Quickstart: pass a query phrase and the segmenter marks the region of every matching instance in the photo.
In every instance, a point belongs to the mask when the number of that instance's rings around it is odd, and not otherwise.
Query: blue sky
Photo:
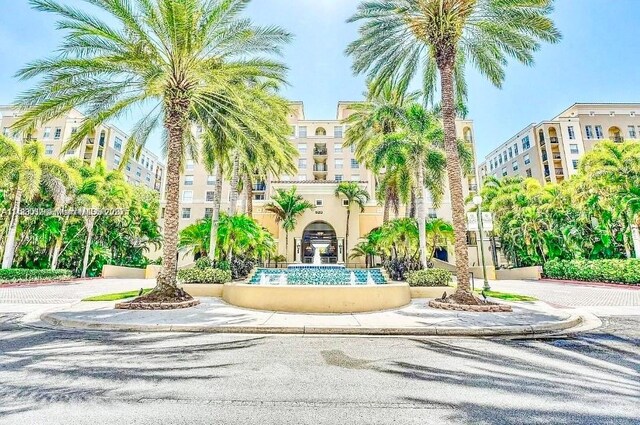
[[[550,118],[575,102],[640,102],[640,51],[637,44],[640,39],[640,0],[557,0],[553,17],[563,34],[563,41],[556,45],[546,45],[537,53],[535,67],[525,67],[512,62],[508,68],[506,82],[501,90],[495,88],[475,72],[468,72],[470,93],[469,117],[474,120],[479,154],[482,158],[494,147],[530,123]],[[290,68],[290,86],[282,93],[290,99],[304,101],[307,117],[313,119],[334,118],[338,100],[361,100],[364,87],[363,77],[354,77],[350,68],[350,59],[344,56],[344,48],[357,36],[357,25],[344,23],[355,10],[359,0],[254,0],[246,13],[258,23],[280,25],[295,35],[295,40],[286,48],[284,60]],[[52,16],[31,10],[25,0],[2,0],[3,12],[0,18],[0,104],[10,103],[20,91],[28,88],[29,84],[16,81],[12,76],[25,62],[51,54],[60,42],[62,34],[55,30]],[[135,119],[130,117],[115,124],[128,131]],[[149,147],[158,151],[158,140],[152,140]],[[80,0],[67,0],[67,3],[79,4]]]

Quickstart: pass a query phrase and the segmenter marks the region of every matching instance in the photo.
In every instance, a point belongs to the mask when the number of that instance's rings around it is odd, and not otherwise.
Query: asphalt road
[[[438,339],[169,334],[145,334],[60,331],[25,327],[18,322],[19,314],[0,314],[0,424],[243,424],[609,424],[640,424],[640,316],[605,317],[603,328],[573,338],[534,340],[482,339]]]

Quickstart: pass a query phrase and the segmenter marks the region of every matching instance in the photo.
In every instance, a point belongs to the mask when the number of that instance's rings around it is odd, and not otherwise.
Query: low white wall
[[[104,265],[102,271],[102,278],[127,279],[145,279],[145,269],[129,267],[125,267],[109,265]]]
[[[496,280],[540,280],[542,272],[542,268],[539,266],[534,266],[532,267],[528,267],[512,269],[502,269],[496,271]]]

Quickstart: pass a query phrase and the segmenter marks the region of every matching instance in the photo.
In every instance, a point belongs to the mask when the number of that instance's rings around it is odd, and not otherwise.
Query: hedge
[[[579,259],[575,260],[550,260],[543,265],[544,275],[549,278],[586,281],[618,283],[627,284],[640,284],[640,259],[626,259],[590,260]]]
[[[48,280],[56,281],[59,280],[66,280],[72,278],[74,274],[69,270],[59,269],[55,270],[43,269],[0,269],[0,283],[15,282],[24,282]]]
[[[180,282],[188,284],[192,283],[209,284],[222,284],[231,281],[231,271],[212,268],[199,269],[195,268],[189,269],[182,269],[178,271],[177,277]]]
[[[411,272],[406,279],[410,286],[415,287],[449,286],[451,282],[452,278],[451,272],[441,269],[428,269]]]

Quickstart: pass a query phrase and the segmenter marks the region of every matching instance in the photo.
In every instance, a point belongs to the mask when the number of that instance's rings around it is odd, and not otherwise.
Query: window
[[[291,131],[290,136],[296,137],[295,136],[296,132],[296,128],[295,125],[292,125],[291,127]]]
[[[505,163],[506,163],[508,159],[507,158],[507,153],[506,149],[503,153],[503,158]]]
[[[502,165],[503,162],[501,154],[498,158],[498,161],[499,165]]]
[[[213,208],[205,208],[204,217],[205,219],[209,219],[212,218],[213,214]]]
[[[56,127],[54,133],[54,138],[55,140],[59,140],[61,137],[61,133],[62,129],[60,127]]]
[[[593,139],[593,129],[591,125],[587,125],[586,127],[585,125],[585,130],[586,138],[589,139]]]
[[[630,138],[635,138],[636,136],[636,131],[634,126],[628,126],[629,139]]]
[[[214,201],[215,193],[214,191],[206,191],[205,196],[205,201],[208,202],[212,202]]]
[[[351,181],[358,182],[360,181],[360,175],[358,174],[352,174],[351,179]]]
[[[335,143],[334,146],[334,153],[342,153],[342,143]]]
[[[182,208],[182,219],[190,219],[191,217],[191,208]]]
[[[343,175],[339,174],[336,174],[335,177],[335,181],[338,182],[342,182],[343,180]]]
[[[508,150],[509,155],[509,159],[513,158],[513,150],[510,146]]]
[[[529,136],[525,136],[522,140],[522,145],[523,151],[530,149],[530,141]]]
[[[44,128],[43,139],[49,139],[50,137],[51,131],[51,127],[46,127]],[[6,137],[8,134],[8,129],[6,126],[3,132],[3,133]]]
[[[357,160],[353,159],[351,159],[351,168],[353,169],[357,169],[359,168],[359,164]]]
[[[266,200],[266,197],[264,193],[257,193],[253,195],[253,200],[262,201]]]
[[[192,175],[188,175],[190,176],[185,176],[184,185],[187,186],[192,186],[194,183],[194,176]]]
[[[343,136],[343,127],[341,126],[335,126],[334,129],[334,137],[337,138],[342,138]]]
[[[342,199],[342,204],[344,207],[348,207],[349,205],[349,200],[347,199]]]
[[[132,163],[128,162],[126,167],[126,171],[131,171],[131,164]]]
[[[524,160],[524,164],[526,165],[530,164],[531,160],[530,161],[530,156],[531,155],[527,154],[526,155],[525,154],[523,158]]]
[[[573,154],[579,154],[579,149],[577,144],[570,144],[570,153]]]
[[[343,169],[343,159],[335,159],[335,164],[334,168],[337,169]]]
[[[494,166],[493,168],[493,163],[494,162],[490,161],[490,171],[493,171]]]
[[[298,162],[298,168],[301,169],[306,169],[307,167],[307,159],[305,158],[300,158]]]
[[[194,160],[190,160],[192,159],[186,161],[186,170],[194,170],[195,166],[195,164]]]
[[[299,143],[298,145],[298,149],[300,153],[306,153],[307,151],[307,144],[305,143]]]
[[[505,176],[507,176],[507,170],[506,168],[502,168],[502,174],[503,178]]]
[[[569,139],[571,140],[575,140],[575,134],[574,127],[572,126],[568,126],[568,131]]]
[[[326,136],[327,132],[326,131],[323,127],[318,127],[315,132],[315,135],[318,136]]]
[[[353,143],[350,147],[350,149],[351,153],[355,153],[356,147]]]
[[[121,160],[121,156],[119,154],[115,154],[114,157],[114,165],[118,166],[119,165]]]
[[[433,219],[437,218],[437,211],[435,209],[431,208],[429,208],[427,214],[428,218]]]
[[[207,185],[211,186],[214,185],[215,185],[215,176],[211,175],[208,175],[207,178]]]
[[[532,170],[530,169],[526,169],[526,175],[528,178],[532,177]]]
[[[595,126],[596,138],[599,139],[603,139],[603,131],[601,126],[600,125],[596,125],[598,126]]]
[[[578,169],[578,160],[574,160],[572,161],[573,169],[576,170]]]
[[[516,161],[515,160],[512,164],[513,171],[517,171],[519,168],[518,162]]]
[[[139,178],[141,175],[141,169],[142,168],[138,167],[136,173],[136,174]]]
[[[301,181],[306,181],[307,178],[305,174],[301,174],[299,175],[298,176],[298,180]]]
[[[149,182],[151,181],[151,179],[149,175],[146,176],[146,181]]]
[[[119,137],[115,137],[114,142],[114,148],[119,151],[121,151],[122,147],[122,141]],[[72,133],[73,135],[73,131],[72,129]]]
[[[183,190],[182,201],[185,202],[193,202],[193,191],[191,190],[185,190],[184,192]]]
[[[298,128],[298,132],[299,138],[306,138],[307,136],[307,127],[305,126],[299,126]]]
[[[323,205],[323,200],[321,199],[316,199],[315,202],[315,206],[318,207],[322,207]]]
[[[53,153],[53,145],[51,144],[47,144],[45,148],[45,154],[48,155],[52,155]]]
[[[514,153],[517,156],[519,153],[518,145],[516,144],[513,145]]]

